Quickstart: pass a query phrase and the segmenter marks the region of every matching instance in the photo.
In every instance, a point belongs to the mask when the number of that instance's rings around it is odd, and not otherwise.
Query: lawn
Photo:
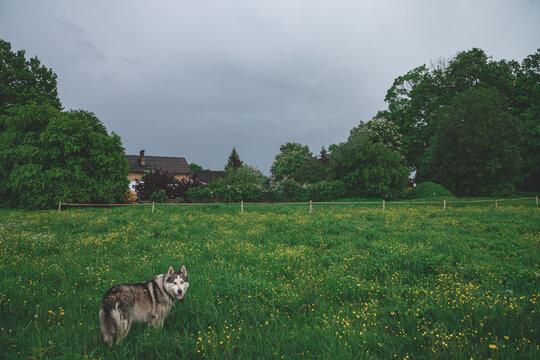
[[[150,207],[97,208],[38,211],[0,210],[0,344],[3,359],[143,358],[150,359],[212,358],[221,359],[298,358],[327,359],[505,359],[540,358],[540,209],[531,201],[498,204],[453,205],[445,209],[424,204],[388,206],[384,212],[378,205],[316,205],[310,215],[307,205],[277,206],[246,206],[242,215],[238,206],[157,206],[153,215]],[[100,340],[98,314],[102,295],[114,284],[143,281],[165,272],[171,264],[178,270],[185,263],[191,283],[184,302],[175,304],[161,331],[136,323],[123,343],[108,349]]]

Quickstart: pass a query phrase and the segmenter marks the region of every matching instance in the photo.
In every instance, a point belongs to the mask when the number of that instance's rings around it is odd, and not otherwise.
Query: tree
[[[244,164],[236,168],[231,167],[226,170],[226,177],[222,180],[225,184],[230,185],[255,184],[260,185],[264,183],[266,178],[259,169],[249,165]]]
[[[319,157],[319,161],[323,164],[329,164],[330,162],[328,155],[328,153],[325,147],[323,145],[320,151]]]
[[[306,144],[306,146],[293,142],[289,142],[280,146],[280,153],[275,156],[275,159],[271,167],[271,173],[275,181],[280,181],[287,177],[296,179],[295,177],[302,166],[313,158],[313,155]]]
[[[395,150],[401,150],[402,142],[402,137],[396,124],[386,117],[375,118],[366,122],[362,122],[350,131],[350,135],[361,133],[365,134],[372,142],[384,144]]]
[[[29,103],[22,106],[10,107],[5,115],[0,116],[1,129],[0,136],[0,197],[10,206],[29,208],[51,208],[60,201],[65,202],[96,203],[112,203],[122,201],[128,185],[127,175],[128,165],[119,136],[113,133],[109,135],[106,129],[94,114],[82,110],[63,112],[48,104]]]
[[[26,60],[24,49],[13,53],[10,43],[0,39],[0,115],[5,114],[10,107],[22,105],[32,102],[40,104],[47,103],[53,107],[60,110],[61,106],[57,90],[56,74],[42,65],[37,57]]]
[[[515,124],[510,126],[509,137],[518,148],[522,162],[522,168],[516,171],[520,176],[514,185],[526,190],[540,190],[540,131],[540,51],[527,57],[521,64],[512,60],[494,61],[480,49],[474,48],[468,51],[459,52],[452,58],[429,68],[424,65],[416,68],[395,80],[393,86],[388,90],[385,100],[388,104],[388,110],[378,112],[377,117],[387,117],[395,123],[403,136],[401,149],[412,169],[416,170],[416,181],[422,181],[446,178],[451,175],[452,169],[434,163],[434,149],[439,149],[434,140],[444,143],[442,130],[450,131],[449,138],[453,138],[458,129],[453,129],[445,125],[452,117],[449,109],[459,110],[460,114],[469,118],[478,118],[481,123],[495,122],[492,127],[502,130],[499,123],[513,114]],[[469,103],[459,106],[455,102],[457,98],[464,99],[463,94],[470,94],[485,102],[487,95],[495,97],[488,102],[496,107],[498,113],[489,110],[490,120],[478,113],[476,109],[486,104],[480,104],[476,107]],[[459,187],[466,185],[471,189],[460,188],[458,194],[478,193],[478,191],[499,192],[509,191],[507,186],[464,181],[460,183]],[[493,152],[502,156],[508,155],[509,146],[503,145],[503,152]],[[502,167],[506,166],[507,158],[495,159]],[[474,90],[491,90],[482,95]],[[473,112],[469,115],[462,113],[466,108]],[[450,166],[451,162],[444,162],[445,166]],[[501,179],[502,183],[507,184],[506,180]],[[471,147],[478,147],[476,143]]]
[[[493,61],[480,49],[474,48],[468,51],[459,52],[450,61],[442,60],[439,65],[429,68],[425,65],[420,66],[397,78],[387,93],[385,100],[388,104],[388,110],[379,112],[376,117],[387,117],[395,123],[403,137],[402,153],[406,156],[408,162],[413,169],[418,169],[421,163],[425,165],[426,161],[422,159],[437,130],[442,114],[455,96],[471,88],[478,87],[491,87],[496,89],[503,97],[510,98],[518,64],[502,60],[498,62]]]
[[[515,117],[509,112],[507,99],[495,89],[479,87],[467,89],[453,98],[448,109],[443,113],[439,126],[424,158],[426,165],[419,168],[418,178],[441,184],[458,196],[471,195],[495,195],[511,193],[520,174],[520,158],[517,145],[519,135]]]
[[[397,126],[402,137],[401,151],[413,169],[417,168],[419,160],[423,154],[434,132],[439,108],[437,102],[441,91],[437,86],[441,71],[431,72],[424,64],[395,79],[394,83],[387,93],[385,100],[388,104],[388,110],[379,112],[376,118],[388,118]]]
[[[519,70],[516,83],[516,94],[514,102],[515,113],[519,121],[520,136],[519,145],[520,153],[523,159],[523,176],[518,187],[523,190],[532,191],[540,191],[540,48],[536,53],[528,56],[524,59]]]
[[[346,142],[329,146],[330,158],[334,166],[336,178],[344,182],[347,186],[350,194],[354,196],[374,196],[386,198],[394,198],[402,195],[408,178],[408,168],[404,165],[405,159],[399,152],[381,143],[374,143],[366,133],[360,132],[351,134]]]
[[[301,184],[311,184],[323,181],[329,178],[332,170],[330,163],[324,163],[316,158],[312,157],[304,160],[296,170],[292,178]]]
[[[243,162],[240,158],[234,146],[233,148],[230,155],[229,156],[228,161],[225,167],[225,171],[226,170],[229,168],[240,168],[238,167],[242,166]]]
[[[200,170],[203,170],[203,167],[195,163],[190,163],[189,166],[191,170],[193,173]]]

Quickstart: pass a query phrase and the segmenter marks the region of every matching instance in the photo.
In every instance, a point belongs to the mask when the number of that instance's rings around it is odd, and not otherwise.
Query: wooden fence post
[[[311,199],[310,202],[310,207],[309,212],[312,213],[313,209],[313,203]]]
[[[155,203],[153,200],[152,207],[152,215],[154,212],[155,207]]]
[[[495,200],[495,208],[499,207],[498,206],[498,202],[499,201]]]
[[[244,212],[244,203],[242,199],[241,204],[241,214],[245,213]]]
[[[58,210],[59,213],[61,210],[61,201],[59,201]]]
[[[383,198],[383,202],[382,207],[383,211],[385,211],[385,201]]]
[[[539,199],[537,195],[536,197],[536,205],[537,207],[539,203]]]
[[[446,209],[446,200],[444,200],[443,210],[444,209]]]

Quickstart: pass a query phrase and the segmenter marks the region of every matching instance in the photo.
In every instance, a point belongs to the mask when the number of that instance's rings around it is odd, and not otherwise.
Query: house
[[[132,189],[136,181],[142,181],[143,174],[146,170],[155,169],[165,170],[170,174],[174,176],[174,178],[180,181],[183,180],[189,180],[192,172],[185,158],[181,157],[148,156],[145,155],[145,151],[141,150],[139,155],[126,155],[129,163],[129,167],[128,178],[130,182],[130,186]]]
[[[226,172],[224,171],[201,170],[200,170],[193,172],[192,179],[196,181],[200,181],[203,185],[207,185],[211,183],[216,180],[223,178],[226,178]]]

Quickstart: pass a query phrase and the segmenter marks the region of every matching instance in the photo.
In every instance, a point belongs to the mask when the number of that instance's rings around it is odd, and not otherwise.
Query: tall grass
[[[378,207],[347,205],[318,205],[310,215],[305,206],[250,206],[240,215],[238,206],[158,207],[153,215],[148,208],[72,209],[63,212],[0,210],[0,345],[4,359],[142,358],[149,359],[187,358],[248,359],[260,358],[401,359],[539,358],[540,236],[540,211],[532,205],[506,204],[496,209],[492,206],[461,206],[444,210],[437,206],[393,206],[384,212]],[[177,268],[186,264],[191,284],[183,303],[177,303],[160,331],[136,323],[127,338],[119,345],[109,349],[100,342],[98,315],[102,294],[114,284],[147,280],[167,270],[170,264]]]

